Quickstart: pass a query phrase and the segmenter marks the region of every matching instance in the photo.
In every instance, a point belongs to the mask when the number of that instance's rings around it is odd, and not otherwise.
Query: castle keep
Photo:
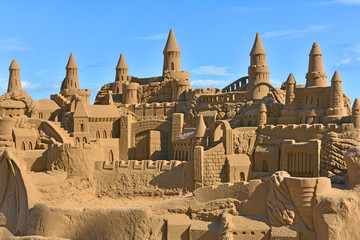
[[[181,68],[181,39],[178,43],[171,28],[163,52],[164,58],[161,76],[139,78],[131,75],[131,66],[126,63],[125,56],[121,53],[115,68],[114,79],[103,85],[97,94],[94,104],[90,103],[91,90],[82,88],[74,53],[70,54],[59,93],[50,95],[50,99],[35,101],[22,89],[19,64],[15,59],[10,63],[8,91],[0,97],[0,173],[0,188],[3,198],[14,199],[14,203],[0,201],[0,225],[6,227],[9,235],[38,235],[81,239],[77,229],[63,234],[51,220],[45,227],[39,223],[47,218],[59,219],[59,226],[74,229],[63,218],[67,213],[74,217],[74,227],[91,220],[79,220],[77,211],[69,213],[59,200],[60,196],[74,203],[107,199],[166,196],[193,194],[191,199],[167,208],[167,214],[156,213],[158,218],[166,220],[167,232],[160,230],[164,221],[155,222],[152,230],[161,232],[163,239],[212,239],[232,233],[233,239],[318,239],[331,236],[320,231],[322,224],[332,225],[319,217],[325,205],[316,205],[314,199],[327,202],[321,196],[334,190],[330,184],[344,186],[348,180],[348,163],[357,165],[353,161],[359,140],[360,122],[360,101],[356,98],[353,105],[342,89],[342,80],[339,71],[327,75],[324,71],[322,52],[318,43],[312,45],[309,55],[308,73],[304,73],[306,84],[298,84],[291,72],[279,89],[270,82],[271,64],[266,61],[267,54],[258,32],[251,50],[247,76],[241,76],[222,89],[208,88],[191,88],[190,73]],[[105,230],[96,228],[97,233],[109,231],[109,240],[117,234],[103,222]],[[97,217],[94,221],[109,215],[92,210]],[[358,178],[353,176],[351,185],[356,185]],[[114,216],[114,221],[124,221],[122,217]],[[181,214],[178,221],[172,214]],[[133,213],[142,221],[139,213]],[[283,232],[287,238],[280,238]],[[40,202],[47,206],[34,204]]]

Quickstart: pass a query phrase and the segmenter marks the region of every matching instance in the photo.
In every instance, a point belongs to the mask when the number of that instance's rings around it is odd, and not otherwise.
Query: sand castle
[[[342,80],[338,71],[334,73],[329,84],[323,65],[322,54],[318,43],[314,43],[309,54],[309,65],[305,85],[298,85],[292,73],[279,89],[270,83],[265,49],[258,32],[251,52],[248,76],[242,77],[222,89],[191,89],[189,72],[181,70],[181,50],[175,38],[174,30],[170,31],[164,50],[163,76],[140,78],[129,75],[131,71],[122,53],[115,69],[115,79],[101,87],[94,104],[90,104],[91,90],[81,88],[77,72],[78,66],[72,53],[66,66],[66,74],[59,93],[51,95],[50,99],[35,101],[22,89],[19,65],[15,59],[10,63],[8,92],[0,97],[0,197],[0,239],[358,239],[360,232],[358,227],[360,195],[359,188],[360,151],[359,145],[360,121],[360,102],[357,98],[352,106],[349,98],[342,91]]]

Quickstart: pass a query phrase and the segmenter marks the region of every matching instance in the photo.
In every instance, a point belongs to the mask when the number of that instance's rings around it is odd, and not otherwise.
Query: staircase
[[[63,127],[62,122],[51,122],[51,123],[54,128],[59,134],[60,135],[62,136],[64,143],[73,143],[73,139],[70,135],[68,131]]]

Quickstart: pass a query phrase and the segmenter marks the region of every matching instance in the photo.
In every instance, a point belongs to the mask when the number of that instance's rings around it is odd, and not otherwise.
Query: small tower
[[[198,119],[195,131],[192,138],[193,146],[192,150],[196,146],[207,146],[206,131],[206,126],[202,115],[200,114]]]
[[[342,87],[342,81],[340,75],[338,71],[335,71],[335,72],[331,80],[331,90],[330,103],[330,107],[333,108],[336,113],[333,114],[335,115],[340,115],[344,108],[343,96]]]
[[[315,42],[312,47],[311,51],[309,55],[309,63],[308,72],[306,75],[306,79],[307,79],[306,83],[306,87],[326,87],[328,86],[327,81],[327,75],[324,71],[322,55],[322,53],[319,46],[317,42]]]
[[[138,103],[137,92],[139,84],[138,83],[134,83],[130,82],[131,83],[123,84],[123,91],[122,100],[123,104],[136,104]]]
[[[258,118],[258,124],[259,128],[260,126],[264,126],[267,122],[267,110],[266,106],[264,102],[262,102],[259,109]]]
[[[286,95],[285,104],[286,108],[288,108],[293,104],[295,97],[295,90],[296,82],[294,77],[292,73],[290,73],[286,82]]]
[[[13,60],[9,68],[9,77],[8,88],[7,92],[10,92],[21,91],[22,89],[20,75],[20,68],[15,58]]]
[[[128,69],[129,70],[124,57],[122,53],[121,53],[116,69],[116,76],[115,81],[113,85],[113,93],[116,94],[122,94],[122,84],[127,82],[128,73]]]
[[[171,29],[169,33],[166,45],[163,51],[164,56],[163,75],[167,72],[181,72],[181,60],[180,58],[181,52],[174,35],[173,29]]]
[[[356,98],[352,108],[352,122],[354,126],[355,129],[359,129],[360,127],[360,102],[358,98]]]
[[[254,44],[250,54],[250,66],[248,69],[249,80],[249,84],[248,88],[250,88],[255,85],[259,83],[264,82],[269,83],[269,67],[267,66],[266,55],[267,55],[264,49],[259,33],[257,33],[256,36]]]
[[[78,68],[77,64],[73,55],[73,53],[71,53],[66,67],[66,76],[63,82],[62,87],[62,91],[66,89],[71,90],[77,90],[81,87],[79,87],[78,73],[77,75]]]

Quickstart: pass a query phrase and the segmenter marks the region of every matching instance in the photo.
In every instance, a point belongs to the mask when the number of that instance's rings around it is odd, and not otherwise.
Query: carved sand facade
[[[22,89],[19,64],[14,59],[10,66],[8,92],[0,97],[0,179],[0,239],[77,239],[358,239],[359,232],[359,161],[360,101],[356,99],[353,105],[342,89],[342,80],[337,70],[333,75],[329,86],[323,65],[322,54],[318,43],[314,43],[309,55],[309,65],[305,85],[298,85],[292,73],[280,88],[273,87],[269,79],[270,69],[267,62],[265,49],[258,32],[251,52],[248,76],[242,77],[222,89],[192,89],[190,83],[190,73],[181,69],[181,50],[171,29],[164,50],[163,76],[144,78],[133,77],[122,53],[115,69],[115,80],[105,84],[97,94],[94,106],[89,103],[90,90],[80,88],[81,79],[77,76],[78,66],[72,53],[66,66],[66,74],[59,93],[51,95],[50,99],[35,101]]]

